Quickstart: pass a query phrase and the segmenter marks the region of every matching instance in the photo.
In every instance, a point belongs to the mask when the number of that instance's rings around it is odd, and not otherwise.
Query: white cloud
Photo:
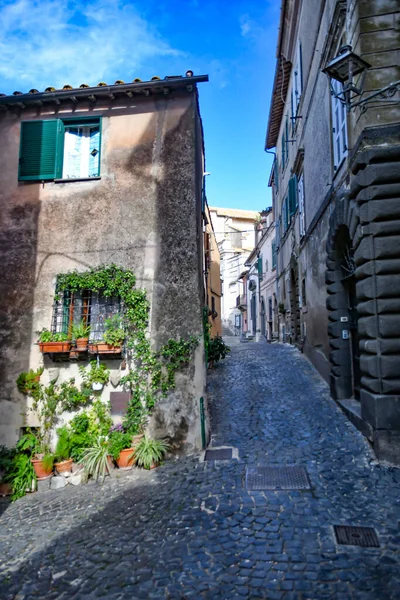
[[[244,38],[245,37],[250,33],[251,29],[251,21],[249,15],[242,15],[240,19],[240,24],[241,34]]]
[[[0,20],[2,24],[0,31],[0,77],[3,81],[2,87],[17,83],[22,92],[29,86],[41,90],[50,85],[58,88],[67,83],[77,88],[82,82],[94,85],[103,80],[112,84],[115,79],[126,77],[127,81],[141,76],[141,69],[164,57],[174,58],[181,54],[162,39],[155,28],[141,16],[132,3],[116,0],[83,0],[80,5],[74,0],[17,0],[0,4]]]

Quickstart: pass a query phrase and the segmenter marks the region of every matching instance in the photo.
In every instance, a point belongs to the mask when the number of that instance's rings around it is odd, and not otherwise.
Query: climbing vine
[[[139,414],[141,406],[149,414],[159,399],[175,387],[175,373],[189,363],[193,351],[200,339],[194,335],[185,340],[181,339],[177,340],[171,339],[157,352],[152,350],[147,332],[148,326],[149,304],[145,290],[136,288],[136,279],[134,274],[129,270],[111,264],[89,269],[85,272],[74,271],[58,276],[55,300],[59,301],[61,292],[65,290],[72,292],[88,289],[95,292],[100,292],[106,297],[119,297],[122,303],[121,326],[125,333],[125,341],[128,357],[132,363],[132,367],[128,374],[121,379],[121,383],[132,392],[131,405],[128,410],[128,414],[132,416],[132,422],[143,422],[143,415]]]

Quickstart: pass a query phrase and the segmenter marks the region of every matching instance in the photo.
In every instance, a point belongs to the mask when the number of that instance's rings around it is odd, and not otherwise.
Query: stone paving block
[[[399,514],[396,506],[400,491],[400,471],[377,465],[364,438],[355,430],[330,398],[328,388],[302,354],[285,344],[255,344],[235,346],[226,361],[211,373],[209,380],[209,398],[218,417],[218,445],[238,448],[240,460],[223,468],[201,463],[196,456],[168,462],[154,473],[135,471],[122,478],[107,479],[103,485],[69,486],[55,494],[52,490],[29,495],[6,508],[0,519],[0,581],[2,597],[13,599],[26,590],[36,598],[75,600],[150,598],[230,600],[234,598],[300,599],[395,600],[400,587]],[[243,489],[241,477],[247,465],[283,465],[305,465],[314,491],[295,490],[250,494]],[[377,527],[382,548],[370,549],[337,547],[333,535],[333,525],[342,523]],[[51,583],[55,589],[44,591],[52,575],[63,571],[68,573]],[[77,579],[84,581],[75,587],[69,583]]]

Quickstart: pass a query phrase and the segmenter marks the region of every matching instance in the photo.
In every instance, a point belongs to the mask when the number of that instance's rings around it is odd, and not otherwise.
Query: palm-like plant
[[[108,460],[109,450],[108,436],[99,436],[92,447],[84,449],[84,453],[79,463],[84,469],[86,474],[91,476],[97,480],[101,478],[103,481],[108,472],[110,476],[110,468]]]
[[[165,440],[159,439],[153,439],[144,434],[144,436],[135,447],[133,455],[137,466],[148,469],[159,464],[170,447],[170,446]]]

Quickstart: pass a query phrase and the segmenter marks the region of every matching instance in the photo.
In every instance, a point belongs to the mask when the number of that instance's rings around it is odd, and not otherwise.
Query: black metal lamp
[[[331,82],[331,92],[333,96],[337,98],[346,105],[348,112],[356,106],[364,105],[371,100],[377,101],[382,100],[388,101],[388,98],[392,98],[399,89],[400,81],[396,81],[366,97],[356,102],[352,102],[353,96],[362,96],[365,79],[367,71],[371,66],[369,63],[353,52],[351,45],[346,45],[341,47],[337,56],[331,60],[323,70],[324,73],[328,75],[331,80],[336,80],[342,84],[342,89],[338,93],[333,87]],[[360,76],[356,84],[354,77]],[[399,98],[389,101],[399,102]],[[362,108],[366,110],[367,106]]]

